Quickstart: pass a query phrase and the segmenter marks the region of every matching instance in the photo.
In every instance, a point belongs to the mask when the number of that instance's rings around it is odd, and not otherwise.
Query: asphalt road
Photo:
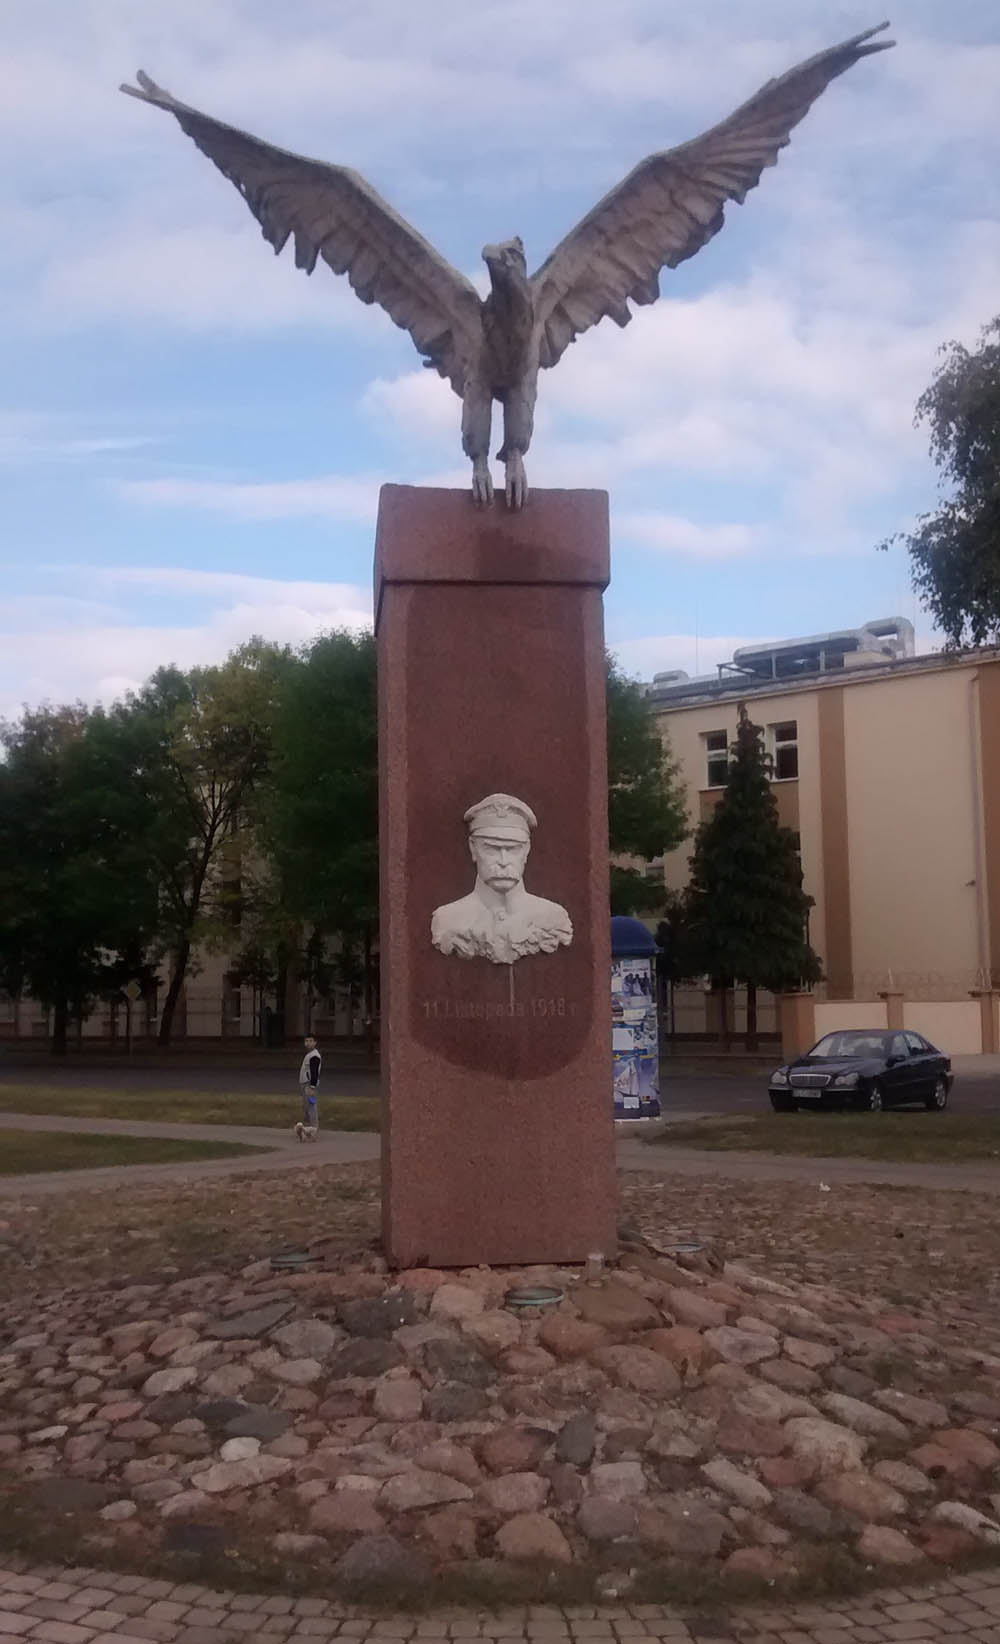
[[[769,1112],[766,1072],[743,1073],[724,1076],[699,1075],[685,1072],[672,1079],[668,1063],[660,1084],[664,1117],[694,1114],[733,1114]],[[1000,1113],[1000,1056],[953,1058],[955,1078],[951,1101],[952,1110],[967,1113]]]
[[[208,1092],[287,1093],[291,1101],[297,1093],[298,1052],[198,1056],[188,1050],[173,1056],[136,1056],[130,1063],[122,1053],[112,1058],[87,1051],[81,1059],[72,1054],[62,1063],[34,1050],[26,1052],[0,1045],[0,1108],[6,1084],[85,1089],[106,1086],[142,1091],[165,1090],[202,1090]],[[766,1069],[700,1072],[687,1061],[674,1067],[664,1058],[661,1088],[664,1116],[768,1112]],[[951,1104],[957,1111],[977,1113],[1000,1112],[1000,1057],[959,1057],[954,1060],[956,1081]],[[322,1091],[327,1098],[378,1095],[378,1073],[332,1052],[325,1057]]]

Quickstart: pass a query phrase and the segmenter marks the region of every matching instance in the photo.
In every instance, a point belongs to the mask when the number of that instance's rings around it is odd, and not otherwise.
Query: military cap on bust
[[[530,830],[537,826],[537,819],[531,808],[521,800],[503,793],[493,793],[469,808],[464,815],[470,835],[487,835],[494,838],[524,840],[530,840]]]

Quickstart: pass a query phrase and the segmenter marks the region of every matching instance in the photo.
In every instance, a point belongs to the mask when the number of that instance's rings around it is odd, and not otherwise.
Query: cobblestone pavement
[[[532,1644],[591,1643],[632,1644],[632,1640],[655,1639],[671,1644],[873,1644],[927,1640],[974,1644],[1000,1644],[1000,1572],[985,1571],[944,1580],[931,1586],[885,1589],[862,1598],[781,1607],[753,1606],[702,1617],[659,1605],[584,1607],[528,1606],[499,1611],[447,1610],[417,1616],[372,1614],[318,1597],[263,1596],[210,1590],[199,1586],[83,1568],[31,1567],[14,1558],[0,1560],[0,1641],[29,1640],[33,1644],[277,1644],[326,1644],[333,1639],[357,1641],[452,1640],[528,1641]]]

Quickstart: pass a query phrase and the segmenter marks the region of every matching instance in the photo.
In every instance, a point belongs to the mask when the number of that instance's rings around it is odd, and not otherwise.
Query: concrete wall
[[[830,1032],[853,1029],[868,1029],[885,1030],[887,1023],[884,1002],[856,1002],[852,1000],[823,1001],[817,1000],[815,1006],[816,1040]]]
[[[978,1054],[982,1051],[982,1018],[978,1001],[926,1002],[904,1002],[904,1026],[923,1035],[948,1056]]]
[[[974,818],[976,787],[974,734],[970,697],[972,670],[956,668],[894,677],[890,674],[844,691],[851,924],[855,994],[863,997],[891,984],[911,997],[967,999],[980,967],[977,928],[977,869]]]
[[[903,1001],[903,1026],[922,1034],[947,1055],[979,1055],[982,1051],[982,1014],[978,1000]],[[813,1043],[829,1032],[854,1029],[887,1030],[887,1009],[884,1000],[826,1000],[814,995],[811,1002],[815,1026]],[[714,1034],[713,999],[701,988],[675,988],[674,993],[674,1031],[680,1035]],[[777,1003],[770,995],[762,995],[763,1007],[760,1013],[759,1026],[762,1033],[775,1032],[779,1026]],[[738,1037],[745,1029],[745,1013],[740,995],[734,1014],[734,1032]]]

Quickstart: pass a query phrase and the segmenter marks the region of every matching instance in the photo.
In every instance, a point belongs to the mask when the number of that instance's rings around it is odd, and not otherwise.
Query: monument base
[[[576,1262],[615,1251],[615,1188],[611,1056],[605,678],[601,593],[608,580],[607,497],[599,492],[534,491],[525,511],[477,510],[466,492],[387,486],[381,492],[376,550],[376,619],[379,695],[384,1242],[396,1266]],[[505,962],[441,952],[431,944],[432,913],[472,893],[478,870],[470,857],[466,811],[496,793],[517,796],[535,817],[523,889],[570,915],[572,941]]]

